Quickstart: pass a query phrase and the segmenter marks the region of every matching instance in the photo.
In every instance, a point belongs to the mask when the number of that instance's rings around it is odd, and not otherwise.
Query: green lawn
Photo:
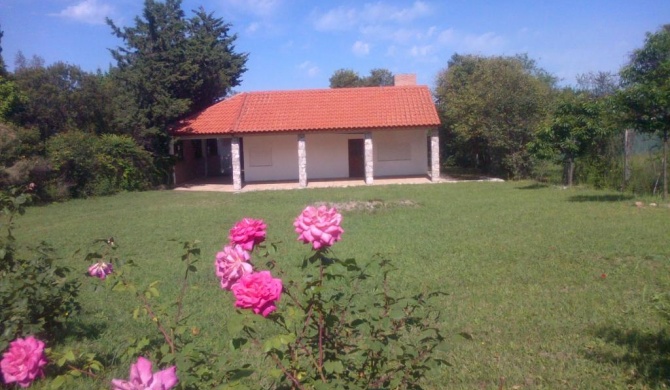
[[[376,201],[377,208],[343,211],[344,239],[333,247],[337,257],[365,260],[384,252],[400,270],[391,277],[396,289],[414,292],[439,290],[449,294],[440,298],[444,333],[448,338],[446,358],[451,364],[430,375],[428,389],[498,389],[550,389],[632,389],[665,388],[670,384],[670,336],[667,322],[654,307],[654,296],[670,290],[670,208],[666,206],[637,208],[633,199],[616,193],[535,185],[529,182],[382,186],[245,193],[194,193],[167,191],[124,194],[31,208],[18,221],[15,233],[20,243],[31,244],[43,240],[53,244],[62,261],[85,272],[87,265],[81,254],[72,256],[78,248],[88,249],[93,239],[113,236],[120,246],[117,255],[135,261],[140,267],[132,272],[140,285],[160,279],[161,298],[175,294],[183,272],[180,245],[170,240],[200,240],[203,256],[187,297],[187,310],[200,328],[199,341],[218,351],[228,351],[226,318],[231,309],[231,297],[219,289],[213,270],[213,255],[226,242],[228,229],[241,217],[263,218],[268,224],[268,239],[282,242],[276,258],[293,275],[309,249],[297,241],[291,224],[303,207],[314,202],[350,203]],[[83,312],[67,339],[70,343],[99,352],[109,366],[108,377],[127,376],[127,363],[119,359],[128,338],[148,332],[145,323],[133,321],[130,312],[135,304],[123,295],[92,289],[98,280],[84,279],[82,289]],[[83,383],[81,388],[108,387],[108,383]]]

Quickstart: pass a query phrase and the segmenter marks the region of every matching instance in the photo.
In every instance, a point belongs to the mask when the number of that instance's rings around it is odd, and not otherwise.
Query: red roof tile
[[[191,135],[305,131],[316,131],[432,126],[438,126],[440,122],[429,89],[424,86],[400,86],[394,87],[345,88],[329,89],[255,92],[242,93],[217,103],[202,111],[177,123],[172,130],[173,135]]]

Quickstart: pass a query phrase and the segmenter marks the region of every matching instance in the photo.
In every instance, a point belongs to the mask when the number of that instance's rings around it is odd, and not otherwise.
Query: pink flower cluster
[[[241,245],[229,246],[222,248],[224,249],[216,254],[215,269],[216,276],[220,279],[221,288],[230,290],[233,284],[235,284],[242,276],[253,273],[252,265],[249,263],[250,255]]]
[[[91,265],[88,269],[88,274],[93,277],[97,277],[103,280],[111,273],[113,272],[113,264],[105,262],[101,261]]]
[[[267,226],[264,221],[250,218],[244,218],[233,226],[233,227],[230,231],[229,237],[230,243],[242,246],[246,251],[252,251],[254,247],[265,241],[266,235],[266,230]]]
[[[281,293],[283,288],[281,279],[273,278],[269,271],[261,271],[243,276],[239,281],[232,286],[232,291],[236,298],[235,307],[251,309],[257,314],[260,314],[265,317],[276,310],[275,302],[280,300]]]
[[[267,226],[263,221],[249,218],[244,218],[231,229],[229,237],[230,243],[216,254],[215,267],[215,274],[220,280],[221,288],[231,290],[236,298],[235,307],[252,309],[256,314],[267,316],[276,309],[274,303],[280,299],[282,288],[282,283],[280,279],[272,278],[270,272],[266,271],[255,273],[250,262],[250,252],[257,246],[265,240]]]
[[[11,342],[8,350],[3,355],[0,365],[5,384],[16,382],[21,387],[29,387],[34,380],[39,376],[43,377],[43,367],[47,364],[47,360],[44,354],[44,343],[32,336],[24,338],[19,338]]]
[[[130,372],[130,377],[128,381],[119,379],[112,379],[113,390],[171,390],[178,382],[178,378],[176,375],[176,367],[172,366],[159,372],[153,373],[151,361],[143,357],[139,357],[136,363],[131,365]]]
[[[329,247],[341,239],[341,234],[344,232],[340,225],[343,217],[337,212],[335,208],[328,208],[325,206],[315,207],[308,205],[296,219],[294,223],[295,230],[299,235],[298,240],[306,244],[310,243],[315,251],[325,247]]]

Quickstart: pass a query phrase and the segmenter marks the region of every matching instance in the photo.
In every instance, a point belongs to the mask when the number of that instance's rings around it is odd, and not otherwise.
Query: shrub
[[[10,341],[20,336],[45,332],[52,335],[63,326],[68,317],[80,308],[76,299],[78,295],[79,283],[68,278],[69,268],[55,265],[53,251],[47,244],[41,243],[35,248],[29,251],[31,257],[18,257],[12,233],[14,218],[24,212],[24,207],[30,200],[30,196],[15,189],[5,193],[0,193],[0,227],[6,235],[0,236],[0,350],[4,350]]]

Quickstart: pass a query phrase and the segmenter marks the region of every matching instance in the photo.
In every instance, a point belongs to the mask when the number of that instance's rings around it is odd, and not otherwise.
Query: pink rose
[[[308,205],[296,219],[294,223],[295,230],[299,235],[298,240],[304,243],[311,243],[314,250],[331,246],[337,241],[341,240],[341,235],[344,231],[340,226],[343,217],[333,208],[328,209],[324,205],[317,208]]]
[[[39,376],[43,377],[43,367],[48,363],[44,353],[45,344],[31,335],[24,339],[18,338],[10,343],[8,351],[4,353],[0,365],[4,380],[7,384],[15,382],[22,387],[28,387]]]
[[[245,218],[240,221],[230,230],[229,239],[231,244],[241,245],[246,251],[252,251],[255,246],[263,242],[266,237],[266,230],[267,226],[263,220],[258,220],[249,218]]]
[[[93,277],[97,277],[101,279],[105,279],[107,275],[113,272],[113,266],[111,263],[101,262],[103,261],[92,264],[88,269],[88,274]]]
[[[273,278],[269,271],[262,271],[242,276],[231,288],[236,298],[235,306],[241,308],[251,308],[256,314],[260,314],[265,317],[276,309],[275,301],[279,301],[282,290],[282,280]]]
[[[253,272],[252,265],[249,263],[250,257],[249,253],[240,245],[236,245],[232,246],[227,246],[223,248],[223,251],[216,253],[215,270],[216,276],[221,280],[221,288],[230,290],[232,285],[245,275]]]
[[[176,367],[172,366],[156,373],[152,373],[152,362],[143,357],[139,357],[136,363],[131,365],[129,380],[113,379],[112,382],[113,390],[170,390],[177,384],[178,380],[176,373]]]

